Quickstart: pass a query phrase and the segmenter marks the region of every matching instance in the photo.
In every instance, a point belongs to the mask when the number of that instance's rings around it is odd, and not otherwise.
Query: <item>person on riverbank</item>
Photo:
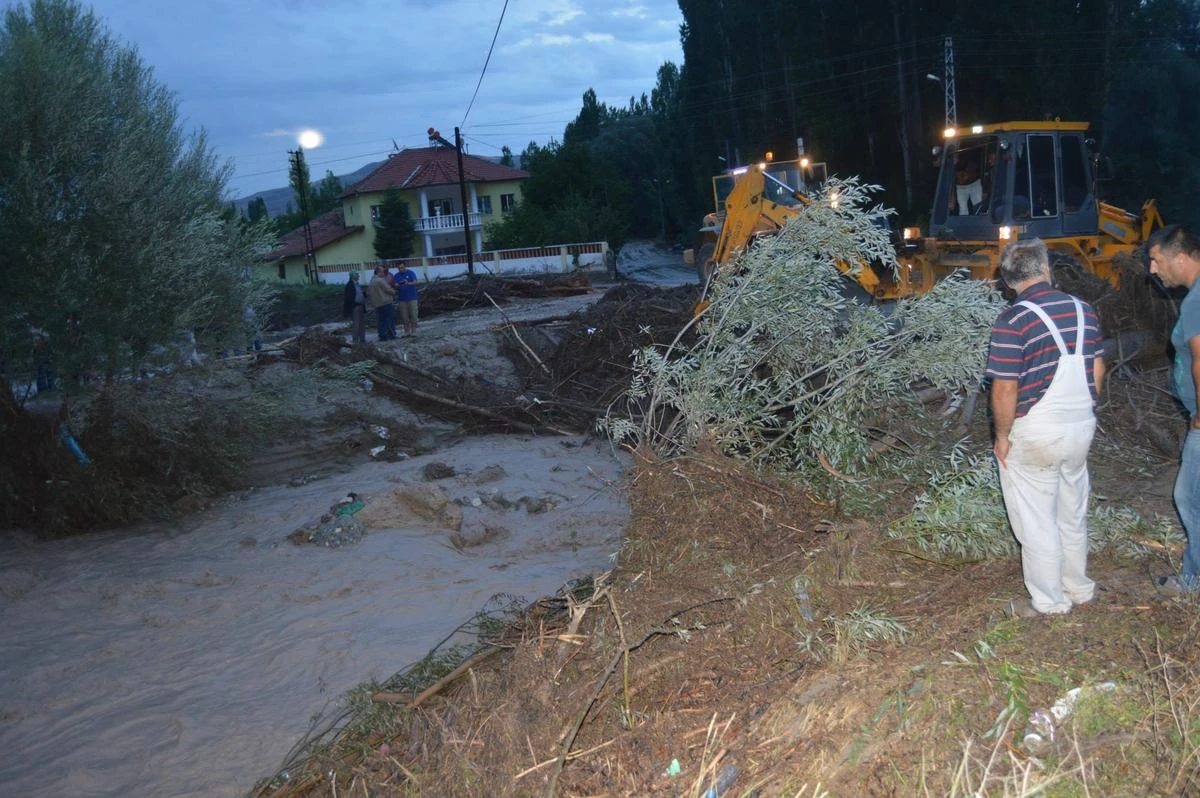
[[[368,300],[377,314],[378,341],[382,342],[396,339],[395,318],[395,307],[393,303],[395,296],[395,290],[389,282],[387,268],[378,265],[366,290]]]
[[[1178,320],[1171,335],[1174,358],[1171,373],[1171,387],[1176,399],[1185,407],[1190,420],[1173,493],[1174,501],[1187,537],[1180,574],[1161,577],[1156,581],[1160,588],[1176,591],[1196,591],[1200,586],[1200,411],[1200,287],[1200,237],[1177,224],[1158,229],[1148,240],[1149,270],[1166,288],[1185,287],[1188,292],[1181,305]]]
[[[1039,238],[1010,244],[1001,254],[1000,275],[1017,294],[1013,303],[1001,313],[992,331],[986,373],[992,378],[991,399],[995,430],[994,448],[1006,510],[1014,535],[1020,543],[1024,581],[1031,599],[1012,602],[1012,614],[1022,617],[1069,612],[1072,606],[1093,600],[1095,584],[1086,574],[1088,549],[1087,510],[1090,488],[1087,458],[1096,426],[1095,407],[1104,373],[1098,317],[1087,303],[1052,287],[1047,247]]]
[[[415,335],[418,318],[418,294],[417,277],[414,271],[402,264],[394,278],[397,296],[397,304],[399,319],[403,324],[407,336]]]
[[[360,283],[360,273],[356,270],[350,270],[343,295],[343,314],[345,318],[350,318],[352,322],[352,342],[359,343],[365,342],[365,292]]]

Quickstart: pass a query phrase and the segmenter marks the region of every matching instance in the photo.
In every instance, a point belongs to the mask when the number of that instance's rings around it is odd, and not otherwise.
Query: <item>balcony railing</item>
[[[448,214],[424,218],[413,219],[414,229],[419,233],[435,233],[463,231],[463,214]],[[470,213],[469,218],[471,229],[478,229],[482,223],[482,213]]]

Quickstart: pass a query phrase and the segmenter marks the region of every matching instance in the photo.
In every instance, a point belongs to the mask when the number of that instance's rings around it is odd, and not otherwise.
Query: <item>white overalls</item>
[[[1052,382],[1026,416],[1015,419],[1009,438],[1011,445],[1006,468],[1000,468],[1000,482],[1010,523],[1021,548],[1024,579],[1034,609],[1042,613],[1066,613],[1073,605],[1091,600],[1096,586],[1086,575],[1088,546],[1087,507],[1090,485],[1086,461],[1096,424],[1084,353],[1085,318],[1082,305],[1076,298],[1077,334],[1074,353],[1069,353],[1061,333],[1043,309],[1028,300],[1020,303],[1038,315],[1051,333],[1061,355]]]

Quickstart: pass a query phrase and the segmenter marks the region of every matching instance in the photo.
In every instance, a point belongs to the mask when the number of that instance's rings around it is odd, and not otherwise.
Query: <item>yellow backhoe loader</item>
[[[812,165],[803,160],[784,162],[766,162],[714,178],[714,194],[724,211],[707,215],[701,228],[702,242],[694,258],[698,276],[704,287],[714,272],[727,266],[758,236],[776,234],[788,220],[800,214],[812,202],[805,190],[812,188],[814,174],[824,176],[824,164]],[[892,270],[863,263],[839,263],[837,267],[871,296],[880,300],[891,300],[914,293],[903,271],[893,274]]]
[[[1086,138],[1087,122],[1010,122],[974,127],[967,131],[945,130],[945,144],[935,149],[939,169],[929,235],[923,238],[917,228],[906,228],[897,255],[898,271],[848,265],[842,270],[876,300],[889,300],[929,290],[937,280],[961,269],[977,279],[996,279],[1000,253],[1010,241],[1038,237],[1044,240],[1058,262],[1097,276],[1119,288],[1121,270],[1114,261],[1132,254],[1163,221],[1154,200],[1147,200],[1137,215],[1098,200],[1096,189],[1096,165],[1091,141]],[[719,201],[725,213],[708,215],[702,231],[708,238],[693,258],[703,285],[715,270],[725,268],[756,236],[776,232],[810,202],[799,181],[785,178],[805,174],[796,161],[777,164],[765,163],[719,178],[731,184]]]
[[[904,235],[912,250],[898,258],[915,290],[927,290],[936,279],[962,268],[978,279],[994,279],[1002,249],[1012,241],[1037,237],[1045,241],[1056,261],[1074,266],[1120,288],[1121,270],[1115,261],[1132,254],[1163,221],[1153,198],[1145,202],[1137,215],[1099,200],[1096,190],[1097,164],[1085,122],[1041,122],[1019,121],[975,126],[967,130],[946,129],[943,146],[934,149],[939,169],[928,237],[922,238],[919,230],[907,229]]]

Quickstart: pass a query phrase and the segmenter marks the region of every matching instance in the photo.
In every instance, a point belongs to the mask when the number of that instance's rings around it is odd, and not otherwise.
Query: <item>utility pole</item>
[[[902,163],[904,172],[906,205],[911,209],[913,200],[911,155],[909,139],[910,127],[910,115],[908,105],[902,48],[900,21],[900,12],[897,0],[892,0],[894,30],[896,53],[896,61],[900,118],[899,128]]]
[[[468,205],[468,194],[463,163],[462,137],[458,126],[454,128],[460,191],[464,218],[464,236],[467,268],[469,277],[474,278],[475,274],[473,262],[470,222],[470,209]]]
[[[472,251],[470,225],[470,210],[468,206],[468,194],[463,163],[462,138],[459,127],[454,127],[455,140],[453,144],[442,137],[437,129],[431,127],[426,131],[430,140],[454,149],[457,154],[457,161],[461,202],[463,209],[463,224],[466,260],[468,274],[471,278],[475,277]]]
[[[945,124],[947,128],[957,127],[956,91],[954,59],[952,37],[947,35],[944,40],[944,64],[945,72],[944,80],[945,102]]]
[[[317,271],[311,225],[309,202],[310,184],[308,168],[304,159],[302,147],[289,152],[291,167],[291,177],[294,190],[296,194],[302,221],[305,245],[305,272],[307,281],[311,283],[317,283]]]

